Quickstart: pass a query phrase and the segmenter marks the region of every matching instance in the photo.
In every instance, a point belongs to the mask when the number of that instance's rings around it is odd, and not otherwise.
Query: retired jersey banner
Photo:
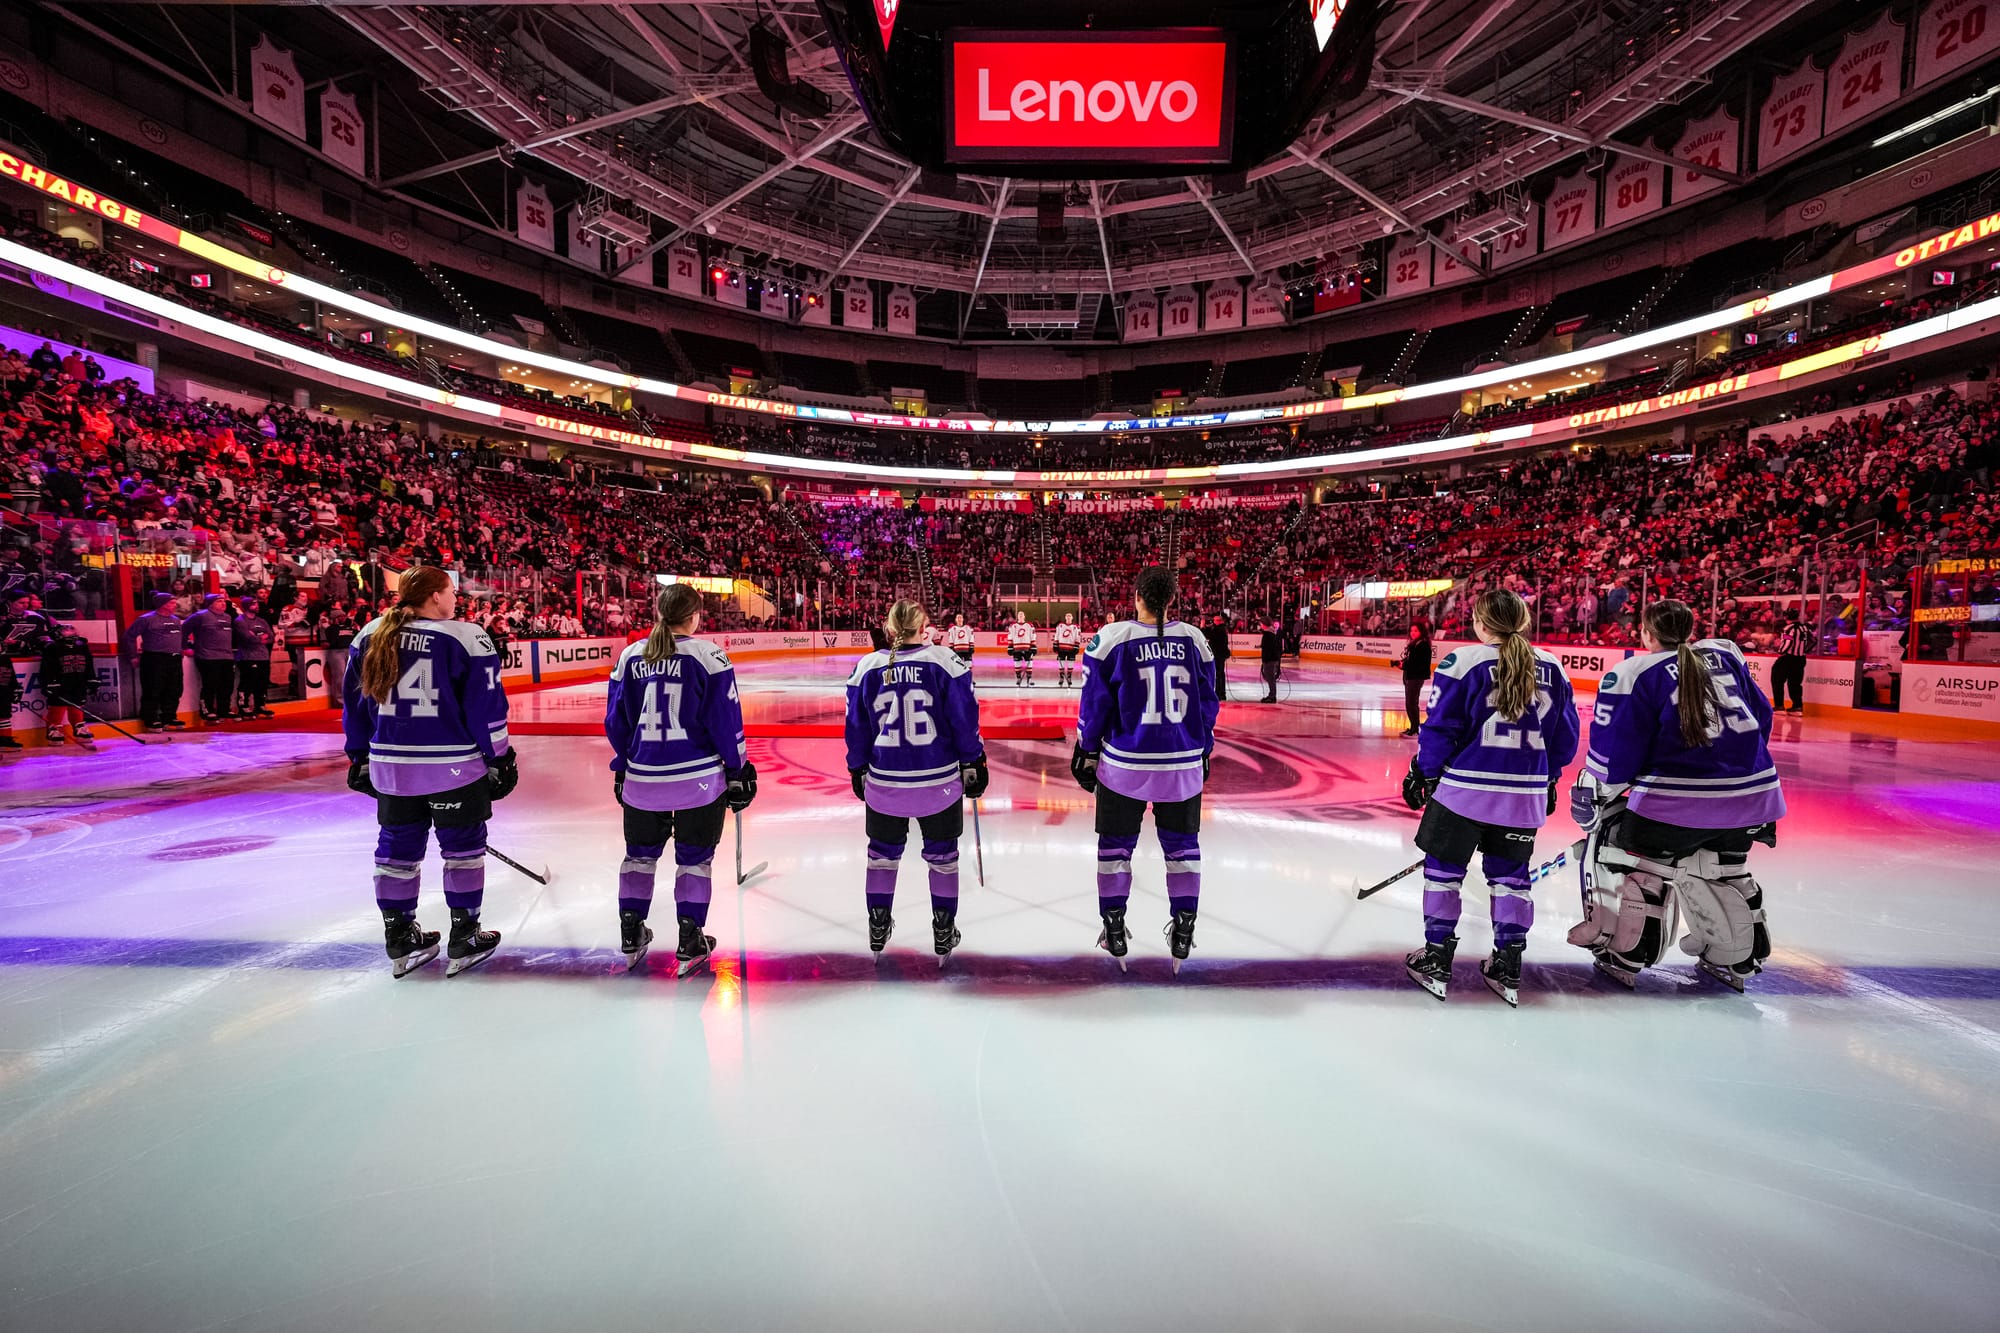
[[[571,260],[585,265],[595,272],[601,272],[603,263],[603,248],[601,239],[584,231],[583,226],[584,213],[581,207],[573,207],[568,213],[567,236],[567,254]]]
[[[1920,87],[1967,65],[1985,59],[2000,51],[2000,30],[1991,21],[1993,0],[1931,0],[1919,16],[1914,85]]]
[[[1590,236],[1597,230],[1597,200],[1598,180],[1581,168],[1575,175],[1558,180],[1544,208],[1545,227],[1543,249],[1552,250]]]
[[[1892,11],[1885,10],[1879,19],[1866,30],[1849,36],[1829,73],[1825,131],[1829,137],[1893,104],[1900,96],[1904,29]]]
[[[1162,306],[1162,334],[1167,337],[1186,336],[1199,332],[1198,301],[1194,288],[1190,286],[1180,286],[1172,289],[1167,293]]]
[[[1542,209],[1541,205],[1530,205],[1523,228],[1496,238],[1491,244],[1489,266],[1497,270],[1533,257],[1539,253],[1539,231]]]
[[[699,297],[702,293],[702,261],[696,249],[691,244],[678,244],[669,248],[667,255],[668,287],[669,293]]]
[[[304,86],[292,55],[272,44],[267,36],[262,36],[250,52],[250,74],[252,85],[252,108],[255,115],[302,141],[307,138]]]
[[[1774,82],[1761,107],[1757,156],[1759,168],[1767,168],[1817,142],[1822,136],[1826,84],[1826,72],[1815,66],[1809,57],[1795,72],[1781,76]]]
[[[556,244],[554,212],[544,186],[524,179],[516,191],[516,230],[519,238],[523,243],[553,252]]]
[[[358,175],[366,175],[366,147],[363,122],[354,97],[330,84],[321,96],[321,150],[329,158]]]
[[[1285,319],[1283,291],[1272,285],[1260,285],[1250,289],[1245,300],[1245,324],[1249,327],[1260,327],[1284,324]]]
[[[1234,279],[1211,281],[1206,294],[1204,320],[1204,327],[1209,330],[1222,330],[1240,328],[1243,322],[1244,301],[1242,284]]]
[[[1608,228],[1651,214],[1663,206],[1667,167],[1652,161],[1620,156],[1613,158],[1605,173],[1603,225]]]
[[[1740,149],[1740,121],[1726,106],[1719,106],[1704,119],[1690,123],[1673,151],[1681,160],[1728,172],[1737,172]],[[1724,186],[1728,182],[1704,172],[1683,168],[1674,173],[1674,202],[1678,203],[1697,198]]]
[[[713,282],[713,296],[717,302],[735,308],[744,309],[748,306],[749,283],[747,275],[740,269],[726,265],[717,265],[718,270],[725,272],[722,278]]]
[[[1436,251],[1434,262],[1434,282],[1439,285],[1481,275],[1478,266],[1483,260],[1483,245],[1470,240],[1453,242]]]
[[[1125,341],[1140,341],[1157,339],[1160,333],[1159,316],[1159,300],[1156,293],[1148,291],[1130,294],[1125,304],[1123,337]]]
[[[844,326],[851,329],[872,329],[874,325],[874,299],[872,287],[866,281],[857,281],[849,284],[841,293]]]
[[[1430,245],[1428,239],[1420,235],[1395,237],[1390,244],[1384,274],[1384,296],[1394,297],[1428,290],[1431,285]]]
[[[914,291],[907,287],[893,287],[886,297],[886,329],[888,333],[914,337],[916,330]]]
[[[799,322],[804,325],[823,327],[831,326],[833,295],[827,288],[808,288],[804,290],[800,299]]]

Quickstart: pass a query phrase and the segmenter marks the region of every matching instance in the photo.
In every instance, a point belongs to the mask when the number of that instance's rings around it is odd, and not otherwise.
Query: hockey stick
[[[1357,900],[1366,898],[1386,888],[1424,866],[1424,861],[1420,860],[1369,887],[1357,891]],[[1548,876],[1566,864],[1569,853],[1567,849],[1530,871],[1529,879],[1532,883]]]
[[[1420,869],[1425,865],[1424,859],[1417,861],[1372,885],[1357,891],[1357,900],[1364,899],[1379,892]]]
[[[531,869],[489,845],[486,849],[488,854],[514,870],[545,886],[551,881],[546,866],[541,872]]]
[[[978,799],[973,799],[972,804],[977,876],[980,886],[985,887],[983,865],[983,848]]]
[[[126,730],[115,723],[77,705],[72,705],[89,720],[105,727],[139,744],[144,745],[152,743]]]
[[[733,811],[735,828],[736,880],[739,887],[750,879],[765,871],[768,866],[768,861],[760,861],[746,873],[743,867],[743,835],[741,819],[741,810]]]

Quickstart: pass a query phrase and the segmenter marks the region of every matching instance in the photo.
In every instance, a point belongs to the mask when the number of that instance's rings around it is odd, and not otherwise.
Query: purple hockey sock
[[[1160,830],[1158,836],[1165,860],[1166,884],[1172,912],[1197,912],[1201,880],[1200,840],[1197,834]]]
[[[620,866],[618,878],[618,903],[620,912],[635,911],[643,919],[648,916],[654,895],[657,861],[664,851],[664,844],[639,844],[627,843],[625,858]]]
[[[711,846],[688,845],[677,843],[675,848],[676,862],[675,896],[677,916],[687,918],[697,925],[705,925],[712,892],[711,870],[715,848]]]
[[[864,887],[867,907],[872,908],[893,906],[898,864],[905,846],[870,837],[867,846],[867,857]]]
[[[954,841],[934,841],[926,839],[923,846],[922,856],[927,864],[932,910],[946,910],[956,915],[959,895],[959,859],[958,844]]]
[[[1101,913],[1127,906],[1131,885],[1131,859],[1137,845],[1137,836],[1100,834],[1098,838],[1097,865],[1097,889]]]
[[[447,905],[475,913],[482,907],[486,850],[486,826],[484,822],[469,826],[437,827],[437,837],[443,860],[443,883]]]
[[[1534,910],[1527,862],[1488,855],[1483,858],[1482,869],[1489,885],[1491,914],[1496,948],[1524,944],[1534,920]]]
[[[1467,867],[1426,856],[1424,868],[1425,888],[1423,896],[1423,909],[1426,943],[1442,943],[1455,935],[1462,910],[1461,890]]]

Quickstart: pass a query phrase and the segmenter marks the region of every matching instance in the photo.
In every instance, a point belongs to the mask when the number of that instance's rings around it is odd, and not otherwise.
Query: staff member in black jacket
[[[1401,665],[1408,726],[1402,735],[1405,739],[1418,736],[1420,707],[1422,691],[1432,675],[1432,643],[1427,625],[1419,621],[1410,625],[1409,638]]]
[[[1224,616],[1218,614],[1202,633],[1209,645],[1213,661],[1216,695],[1219,700],[1227,700],[1225,673],[1226,662],[1230,655],[1228,622]]]
[[[1260,671],[1267,692],[1260,701],[1266,703],[1278,702],[1277,685],[1280,677],[1283,646],[1279,631],[1279,623],[1273,620],[1264,627],[1260,634]]]

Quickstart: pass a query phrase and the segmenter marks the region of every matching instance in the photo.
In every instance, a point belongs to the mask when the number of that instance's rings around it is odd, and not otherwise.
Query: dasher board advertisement
[[[967,29],[953,31],[945,47],[945,76],[948,100],[946,159],[955,162],[1145,162],[1214,165],[1230,161],[1233,139],[1234,99],[1232,47],[1227,33],[1210,28],[1111,32],[1021,32]]]

